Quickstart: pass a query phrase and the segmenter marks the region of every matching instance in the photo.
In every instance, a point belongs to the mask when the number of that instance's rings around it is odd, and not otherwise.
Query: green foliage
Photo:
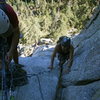
[[[80,31],[81,30],[92,15],[93,10],[97,5],[98,2],[95,0],[9,0],[7,1],[11,4],[18,14],[18,18],[19,18],[21,32],[24,34],[24,38],[19,42],[26,44],[32,44],[36,41],[37,41],[42,37],[53,38],[55,41],[59,36],[63,35],[67,35],[68,34],[70,30],[74,29],[76,30],[72,32],[73,34]]]

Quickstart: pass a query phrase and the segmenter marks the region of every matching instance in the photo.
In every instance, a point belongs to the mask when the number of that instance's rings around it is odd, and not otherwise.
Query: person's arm
[[[49,68],[52,69],[53,69],[54,60],[57,52],[57,46],[56,46],[52,54],[51,58],[51,62]]]
[[[7,54],[7,62],[9,63],[11,60],[13,56],[13,54],[19,42],[19,38],[20,32],[19,27],[18,27],[14,29],[13,34],[11,46]]]
[[[17,46],[19,42],[19,39],[20,31],[18,26],[15,30],[14,28],[14,33],[12,39],[11,47],[9,51],[10,52],[12,52],[13,53]]]
[[[10,62],[12,58],[14,52],[18,44],[19,40],[19,36],[20,32],[19,27],[19,21],[16,13],[12,7],[8,4],[6,2],[6,6],[7,14],[9,18],[11,24],[13,28],[11,31],[13,31],[13,35],[11,39],[12,39],[12,42],[9,50],[7,54],[7,61]]]
[[[71,44],[70,51],[69,58],[68,67],[70,68],[72,65],[73,61],[74,49],[74,48]]]

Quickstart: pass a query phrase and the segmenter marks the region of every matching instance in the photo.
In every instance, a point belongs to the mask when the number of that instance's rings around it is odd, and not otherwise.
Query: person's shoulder
[[[7,14],[9,17],[10,21],[14,28],[17,28],[19,23],[19,21],[16,13],[12,7],[12,6],[7,3],[6,6],[7,10]]]
[[[57,43],[55,47],[58,48],[62,45],[61,44],[60,42],[58,43]]]
[[[13,8],[10,4],[6,3],[4,4],[6,4],[6,8],[8,12],[15,13],[14,9]]]
[[[6,3],[5,2],[6,6],[6,7],[11,8],[12,8],[10,4]]]
[[[55,50],[58,51],[61,49],[61,46],[59,42],[57,45],[56,43]]]

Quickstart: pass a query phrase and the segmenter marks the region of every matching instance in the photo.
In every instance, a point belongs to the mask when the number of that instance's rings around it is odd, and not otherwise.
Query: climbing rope
[[[10,98],[10,100],[15,100],[14,93],[13,95],[14,90],[14,86],[13,81],[14,81],[13,74],[13,69],[11,65],[10,66],[10,71],[11,75],[10,86],[9,92]]]
[[[55,99],[53,100],[61,100],[62,96],[62,78],[63,67],[64,66],[60,65],[60,73],[58,82],[56,90]],[[59,97],[59,92],[60,92],[60,96]],[[61,90],[61,91],[60,91],[60,90]]]
[[[42,100],[44,100],[44,96],[43,95],[41,86],[38,74],[37,77],[39,85],[39,88]]]
[[[27,74],[27,77],[30,78],[34,76],[36,76],[38,81],[39,86],[39,90],[41,95],[42,100],[45,100],[43,94],[41,84],[39,77],[39,75],[50,72],[50,70],[46,70],[48,71],[45,71],[37,73],[31,74]],[[12,78],[13,82],[15,80],[22,79],[26,76],[22,76],[18,78]],[[11,97],[14,98],[14,96]],[[10,100],[15,100],[13,99],[12,99]]]

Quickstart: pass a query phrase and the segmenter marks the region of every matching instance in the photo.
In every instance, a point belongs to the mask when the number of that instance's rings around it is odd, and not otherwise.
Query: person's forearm
[[[73,57],[74,49],[72,48],[70,52],[70,58],[69,56],[70,64],[70,68],[72,65],[73,61]]]
[[[13,52],[16,48],[19,42],[19,38],[20,32],[18,27],[14,32],[12,39],[12,41],[10,51]]]
[[[69,60],[70,58],[70,63],[74,62],[73,61],[73,55],[71,53]]]
[[[56,55],[56,49],[55,49],[51,57],[51,66],[53,66],[55,57]]]
[[[51,59],[51,66],[53,66],[54,60],[54,56],[52,56]]]
[[[51,66],[53,66],[54,61],[56,54],[56,46],[52,54],[51,59]]]

